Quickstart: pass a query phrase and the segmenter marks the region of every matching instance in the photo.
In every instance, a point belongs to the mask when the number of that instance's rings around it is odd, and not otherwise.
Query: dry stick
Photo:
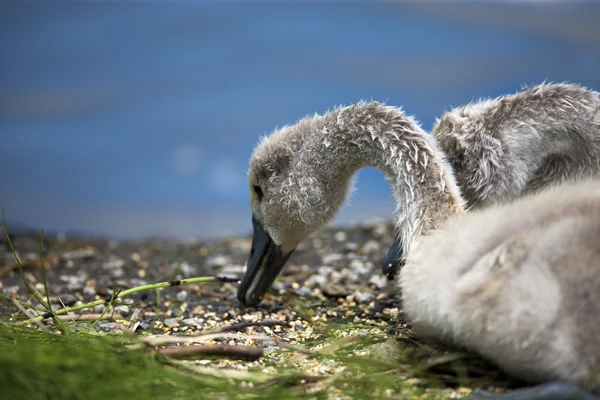
[[[18,300],[14,299],[12,299],[12,301],[14,304],[20,311],[21,312],[27,316],[28,316],[32,315],[26,311],[29,311],[24,307],[22,306]],[[43,324],[38,321],[36,323],[40,328],[44,329],[46,328]]]
[[[180,359],[198,355],[213,356],[217,356],[249,361],[256,361],[263,355],[264,351],[263,347],[235,345],[215,344],[213,345],[196,345],[173,347],[164,348],[156,350],[159,354],[172,358]]]
[[[28,257],[20,261],[22,268],[40,268],[41,263],[39,258]],[[19,266],[18,262],[12,262],[14,263],[0,267],[0,278],[6,275],[14,270],[18,270]],[[52,265],[56,264],[58,259],[55,257],[45,257],[45,263]]]
[[[289,323],[283,321],[271,320],[262,320],[264,321],[248,322],[235,324],[224,326],[219,327],[211,330],[202,331],[197,333],[196,336],[207,335],[217,333],[221,333],[235,331],[247,328],[247,327],[266,326],[266,327],[279,326],[289,327]]]
[[[67,321],[83,321],[101,319],[111,320],[124,319],[124,317],[120,314],[112,314],[108,315],[96,314],[71,314],[67,315],[62,315],[58,316],[59,319]]]
[[[181,285],[195,283],[218,282],[237,282],[238,278],[218,277],[200,277],[150,284],[136,287],[121,291],[116,295],[114,296],[114,300],[118,300],[136,293],[143,291],[169,287],[173,287]],[[97,300],[92,302],[72,307],[60,309],[53,314],[60,315],[75,311],[81,310],[108,303],[113,299],[113,296],[107,296],[106,298]],[[21,326],[52,317],[52,313],[45,313],[43,315],[23,321],[14,324],[17,326]]]

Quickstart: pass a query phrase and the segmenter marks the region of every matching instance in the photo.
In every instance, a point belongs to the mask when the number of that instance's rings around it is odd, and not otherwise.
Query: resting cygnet
[[[506,202],[525,194],[567,181],[575,181],[600,175],[600,94],[576,84],[542,84],[525,88],[516,93],[493,99],[486,99],[453,109],[436,121],[432,133],[451,166],[468,209],[472,210]],[[397,236],[383,263],[382,272],[391,280],[396,276],[403,263],[401,247]]]

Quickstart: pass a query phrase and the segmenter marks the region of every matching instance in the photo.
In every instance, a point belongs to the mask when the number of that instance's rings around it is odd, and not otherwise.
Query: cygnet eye
[[[254,185],[253,189],[257,196],[259,201],[262,201],[263,196],[263,192],[260,186],[256,185]]]

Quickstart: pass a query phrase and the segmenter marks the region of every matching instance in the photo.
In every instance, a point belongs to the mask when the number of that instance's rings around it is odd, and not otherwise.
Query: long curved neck
[[[328,149],[324,156],[330,158],[329,163],[339,168],[328,168],[341,176],[331,178],[348,179],[362,167],[373,166],[380,170],[386,177],[393,191],[398,217],[398,231],[401,236],[404,254],[408,254],[415,241],[421,236],[440,227],[449,219],[464,212],[463,200],[450,168],[446,163],[442,155],[436,148],[432,138],[427,135],[412,118],[406,116],[400,109],[383,105],[377,102],[367,103],[362,102],[351,106],[337,109],[325,118],[325,123],[321,130],[323,135],[322,142]]]

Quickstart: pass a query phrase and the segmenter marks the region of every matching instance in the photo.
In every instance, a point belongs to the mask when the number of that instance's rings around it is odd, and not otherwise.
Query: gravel
[[[116,303],[113,311],[122,317],[118,320],[102,320],[95,325],[97,329],[108,332],[132,331],[142,333],[185,335],[235,324],[274,320],[285,324],[268,327],[251,327],[244,329],[247,335],[265,335],[293,345],[300,345],[322,339],[320,324],[356,324],[339,331],[340,336],[363,334],[383,338],[407,332],[409,328],[402,314],[400,301],[381,271],[381,263],[393,238],[393,224],[385,220],[371,220],[364,224],[342,229],[324,229],[303,242],[293,255],[261,305],[256,308],[242,308],[236,296],[237,283],[197,284],[164,288],[157,294],[156,290],[139,292]],[[155,282],[174,281],[188,277],[226,275],[240,278],[243,274],[251,243],[251,237],[225,238],[213,241],[202,241],[192,238],[180,241],[166,240],[121,241],[73,238],[62,235],[58,239],[46,239],[44,252],[47,282],[50,294],[66,305],[108,298],[117,291]],[[32,303],[16,268],[0,277],[0,292],[9,297]],[[320,375],[333,373],[344,366],[333,360],[313,361],[302,366],[310,374]],[[13,236],[13,243],[21,254],[38,254],[39,240],[37,235]],[[41,294],[44,289],[39,263],[31,261],[24,270],[26,278]],[[243,369],[269,361],[273,355],[252,363],[227,360],[209,362],[210,366]],[[14,261],[6,243],[0,241],[0,267],[12,265]],[[12,303],[6,301],[0,309],[0,316],[24,316]],[[256,341],[244,337],[227,340],[229,344],[257,345]],[[102,314],[107,310],[106,305],[99,305],[76,313]],[[63,307],[60,302],[52,305],[58,309]]]

